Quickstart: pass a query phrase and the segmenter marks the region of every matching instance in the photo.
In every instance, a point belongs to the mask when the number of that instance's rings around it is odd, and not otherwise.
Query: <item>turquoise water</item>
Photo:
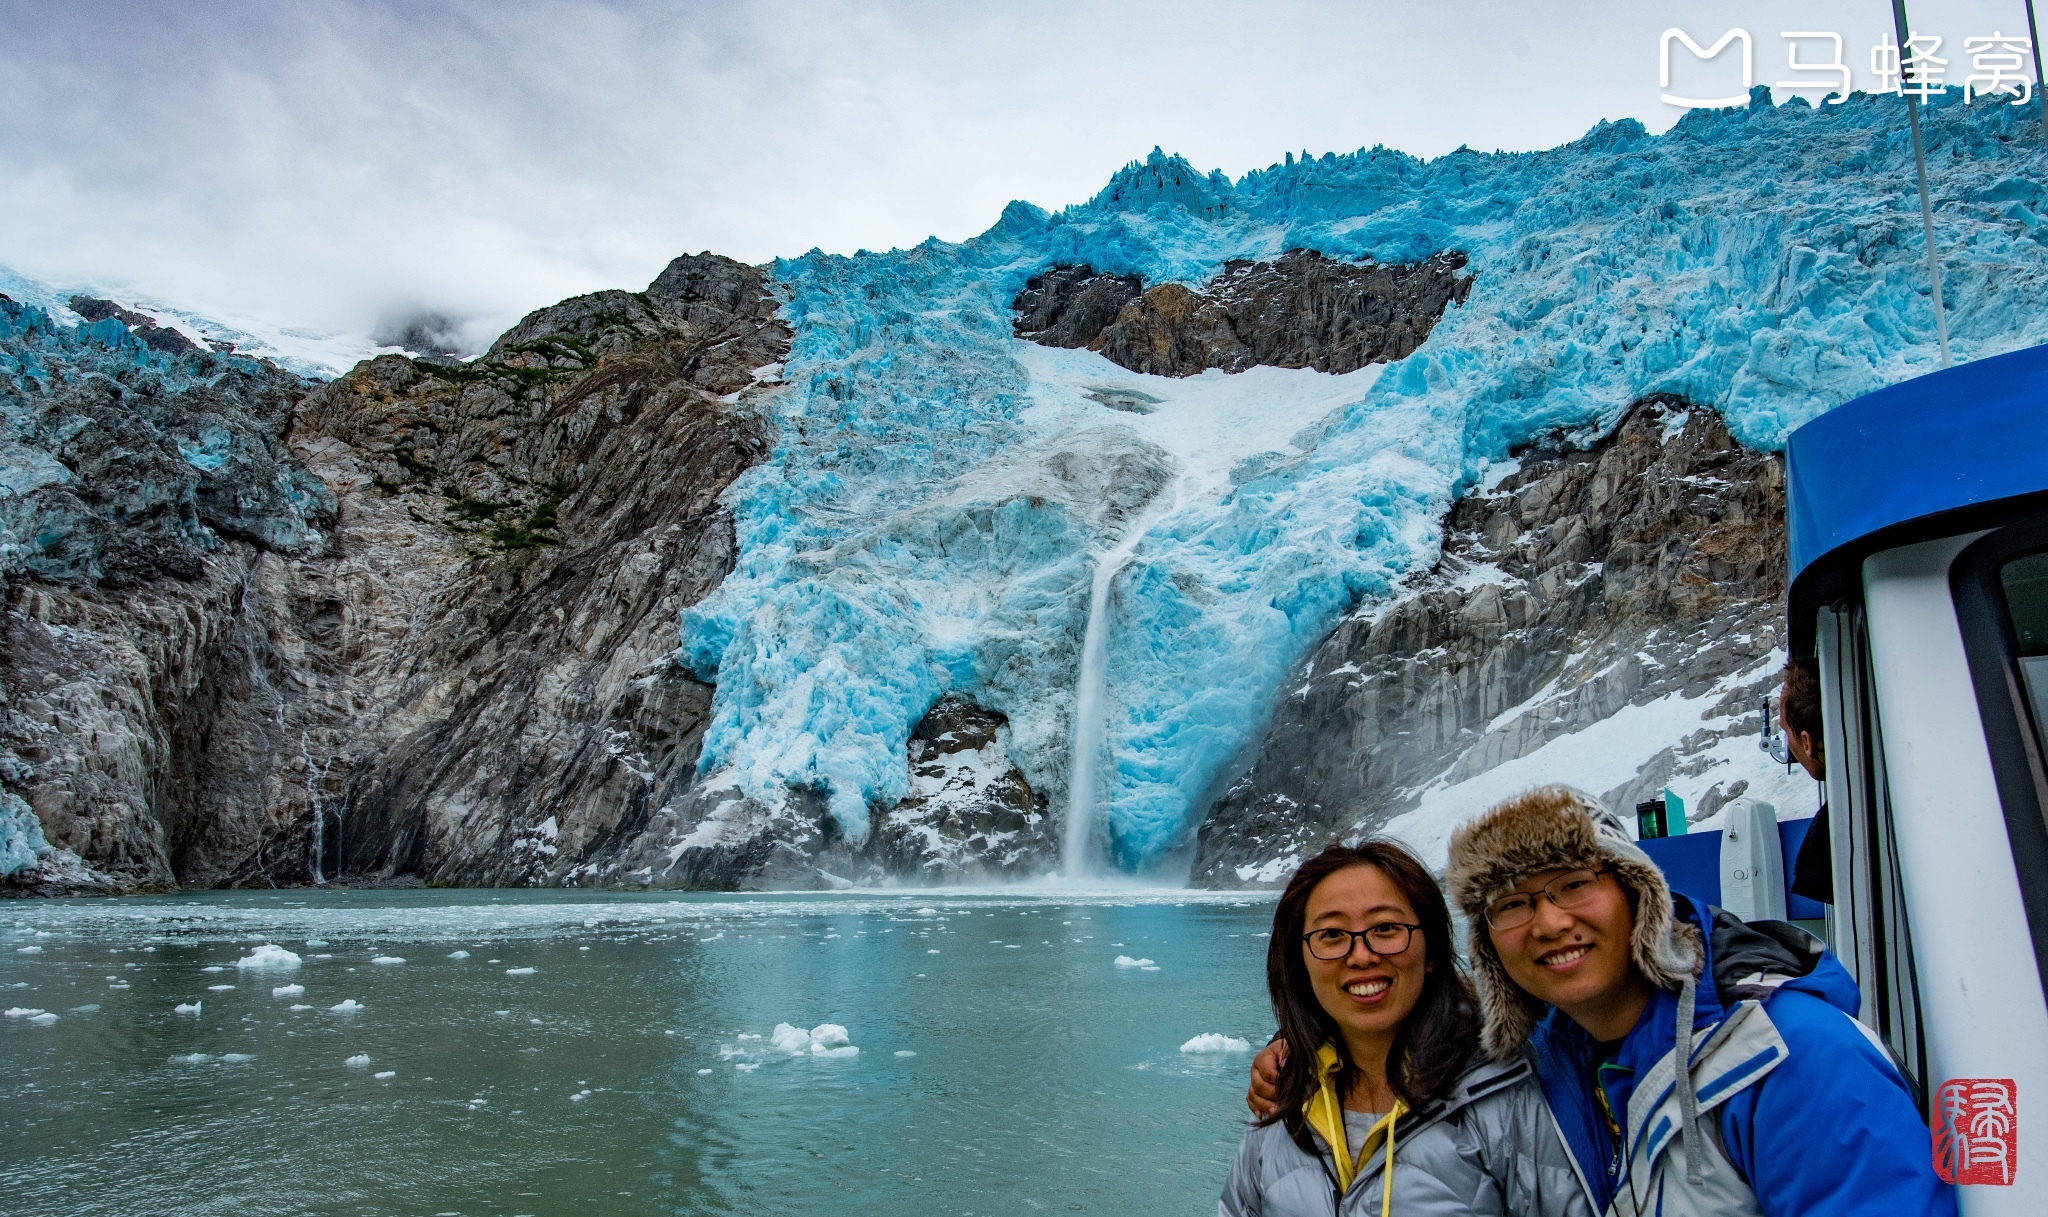
[[[623,897],[572,892],[284,892],[13,904],[0,915],[0,1047],[0,1207],[12,1214],[1107,1213],[1209,1213],[1238,1136],[1247,1054],[1181,1052],[1191,1037],[1217,1032],[1257,1043],[1271,1030],[1261,982],[1268,898],[1157,891]],[[770,1042],[776,1025],[842,1025],[857,1055],[790,1054]],[[302,956],[296,969],[237,968],[265,942]],[[1116,965],[1118,956],[1154,961],[1154,969]]]

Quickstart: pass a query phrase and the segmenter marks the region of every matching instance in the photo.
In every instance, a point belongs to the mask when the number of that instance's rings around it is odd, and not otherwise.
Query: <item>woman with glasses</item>
[[[1469,1213],[1585,1217],[1591,1212],[1527,1062],[1494,1063],[1477,1057],[1479,1019],[1471,987],[1456,957],[1445,897],[1426,869],[1399,843],[1372,838],[1354,847],[1333,846],[1300,865],[1275,908],[1266,979],[1280,1032],[1270,1053],[1279,1060],[1275,1106],[1246,1133],[1221,1198],[1222,1217],[1294,1217],[1298,1215],[1445,1217]]]

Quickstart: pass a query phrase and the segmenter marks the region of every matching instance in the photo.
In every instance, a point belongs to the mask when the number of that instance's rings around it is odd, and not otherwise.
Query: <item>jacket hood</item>
[[[1452,834],[1445,880],[1469,927],[1469,950],[1481,1003],[1483,1048],[1498,1061],[1517,1056],[1549,1006],[1512,983],[1487,932],[1484,913],[1491,900],[1529,876],[1543,871],[1584,867],[1607,869],[1628,895],[1635,916],[1629,951],[1636,969],[1658,989],[1676,991],[1701,971],[1706,953],[1698,925],[1675,918],[1672,895],[1661,869],[1631,840],[1621,822],[1592,795],[1569,786],[1540,786],[1503,801]]]
[[[1749,998],[1766,1002],[1774,992],[1789,990],[1805,992],[1831,1004],[1853,1018],[1859,1016],[1862,998],[1856,982],[1821,940],[1801,928],[1782,921],[1745,922],[1722,909],[1695,905],[1682,895],[1676,898],[1679,917],[1707,935],[1709,959],[1717,999],[1724,1007]]]

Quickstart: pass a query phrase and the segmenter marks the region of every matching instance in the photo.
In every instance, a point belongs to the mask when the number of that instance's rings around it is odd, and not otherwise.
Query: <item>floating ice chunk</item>
[[[936,955],[942,952],[938,949],[927,949],[927,955]]]
[[[1247,1040],[1218,1033],[1205,1033],[1192,1038],[1181,1045],[1179,1052],[1191,1054],[1211,1054],[1248,1052],[1252,1047]]]
[[[303,995],[305,991],[303,984],[289,984],[281,986],[273,987],[271,993],[274,998],[298,996]]]
[[[803,1054],[809,1052],[811,1047],[811,1037],[809,1032],[786,1023],[777,1023],[771,1034],[771,1043],[776,1050],[795,1055]]]
[[[466,959],[470,957],[470,953],[464,949],[459,949],[450,953],[447,958],[458,960]]]
[[[937,909],[930,907],[922,907],[916,910],[916,915],[923,916],[933,916],[937,914]]]
[[[312,1005],[304,1003],[298,1003],[289,1007],[289,1011],[303,1011],[313,1009]]]
[[[74,1014],[85,1014],[97,1012],[101,1009],[101,1005],[95,1004],[87,1004],[71,1008],[66,1012]]]
[[[1120,955],[1114,961],[1115,966],[1119,968],[1152,968],[1156,966],[1152,960],[1143,958],[1134,958],[1128,955]]]
[[[697,1076],[708,1076],[714,1071],[709,1068],[701,1068],[696,1071]]]
[[[17,948],[17,953],[29,954],[42,953],[44,949],[40,946],[31,944]]]
[[[736,1071],[750,1072],[760,1068],[760,1062],[741,1062],[735,1064]]]
[[[176,1055],[169,1058],[172,1063],[196,1065],[208,1063],[212,1058],[209,1054],[195,1052],[190,1054]]]
[[[305,946],[310,949],[315,949],[324,948],[329,945],[328,941],[320,938],[312,938],[305,941]]]
[[[10,1007],[4,1011],[4,1016],[10,1018],[19,1018],[30,1017],[44,1012],[39,1008]]]
[[[44,1025],[52,1024],[59,1020],[59,1016],[49,1012],[40,1012],[29,1017],[27,1021],[33,1024]]]
[[[917,1053],[913,1050],[898,1050],[893,1054],[899,1058],[909,1058],[917,1056]]]
[[[494,1010],[494,1014],[501,1016],[507,1016],[511,1015],[512,1011],[508,1009]]]
[[[220,973],[226,970],[225,966],[217,965],[212,965],[201,968],[202,973]]]
[[[346,1067],[357,1068],[367,1067],[371,1062],[370,1056],[365,1053],[358,1053],[347,1058],[342,1062]]]
[[[174,1007],[174,1013],[196,1015],[201,1013],[203,1001],[188,1003],[180,1003]]]
[[[406,961],[403,957],[391,956],[375,956],[370,962],[375,965],[383,965],[387,966],[404,964]]]
[[[232,984],[217,984],[208,986],[208,990],[216,992],[229,991],[233,990],[236,986]]]
[[[395,1071],[381,1071],[372,1075],[379,1080],[387,1080],[395,1076]]]
[[[250,955],[237,960],[235,966],[244,969],[297,969],[302,963],[299,955],[270,943],[264,943],[256,948]]]
[[[582,1102],[588,1097],[587,1092],[573,1094],[569,1097],[569,1101],[574,1102]]]
[[[835,1024],[821,1024],[810,1031],[812,1049],[840,1047],[850,1043],[846,1027]]]
[[[526,966],[505,969],[505,974],[509,976],[516,976],[531,975],[536,972],[536,968],[531,966]]]
[[[346,1014],[353,1014],[363,1009],[364,1005],[352,998],[348,998],[328,1008],[332,1012]]]
[[[227,1053],[220,1058],[223,1063],[245,1063],[254,1059],[254,1054],[238,1053]]]

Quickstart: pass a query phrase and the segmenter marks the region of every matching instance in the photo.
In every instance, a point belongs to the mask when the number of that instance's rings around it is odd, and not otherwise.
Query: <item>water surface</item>
[[[12,1214],[1099,1213],[1209,1213],[1238,1138],[1246,1054],[1183,1054],[1183,1042],[1214,1031],[1260,1043],[1271,1028],[1261,978],[1271,901],[1259,896],[1077,890],[740,897],[523,892],[300,892],[15,903],[0,912],[0,1007],[57,1015],[0,1017],[0,1189]],[[842,1025],[857,1054],[791,1053],[771,1042],[775,1026]],[[300,955],[296,970],[237,968],[264,942]]]

